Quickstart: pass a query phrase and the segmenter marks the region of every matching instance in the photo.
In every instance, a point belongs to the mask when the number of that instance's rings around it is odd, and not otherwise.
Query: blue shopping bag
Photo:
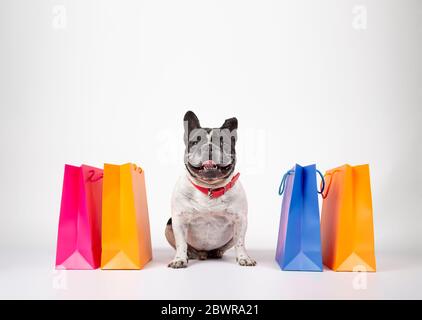
[[[322,271],[321,239],[320,234],[320,218],[318,200],[318,193],[322,193],[325,185],[323,175],[317,170],[315,165],[311,165],[303,167],[297,164],[284,175],[279,188],[280,196],[284,193],[282,205],[277,248],[276,253],[276,259],[282,270],[301,271]],[[317,190],[317,173],[321,176],[322,182],[321,191]]]

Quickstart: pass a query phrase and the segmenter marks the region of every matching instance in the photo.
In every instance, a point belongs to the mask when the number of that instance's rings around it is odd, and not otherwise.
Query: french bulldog
[[[167,266],[173,268],[187,268],[188,259],[195,259],[204,260],[209,258],[219,259],[229,249],[234,247],[236,252],[236,260],[240,266],[256,266],[256,261],[249,256],[245,248],[245,236],[247,228],[247,214],[248,210],[246,194],[239,180],[239,173],[235,173],[236,159],[236,147],[238,122],[236,118],[227,119],[220,128],[202,128],[197,117],[191,110],[184,115],[184,131],[185,153],[184,157],[185,173],[179,178],[174,189],[171,202],[171,217],[166,225],[165,236],[172,247],[176,249],[175,257]]]

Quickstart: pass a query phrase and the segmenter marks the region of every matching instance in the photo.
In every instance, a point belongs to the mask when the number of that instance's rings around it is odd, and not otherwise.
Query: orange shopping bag
[[[344,166],[327,171],[325,175],[326,183],[326,192],[323,196],[322,214],[321,223],[321,234],[323,263],[328,267],[336,271],[376,271],[376,266],[374,244],[373,215],[369,168],[368,164],[356,166],[344,165]]]
[[[142,269],[146,263],[152,259],[152,253],[150,235],[150,231],[144,174],[143,170],[135,165],[130,163],[121,165],[104,164],[103,189],[102,214],[102,246],[101,269]]]

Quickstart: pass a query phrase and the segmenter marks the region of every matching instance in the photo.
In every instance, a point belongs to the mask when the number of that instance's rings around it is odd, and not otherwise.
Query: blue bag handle
[[[286,180],[288,176],[289,175],[294,173],[294,170],[292,169],[288,171],[283,175],[279,188],[279,195],[282,195],[283,194],[285,190],[285,186]]]
[[[321,179],[321,190],[316,192],[318,192],[318,194],[321,194],[322,195],[325,188],[325,180],[323,174],[318,170],[315,171],[320,175]]]
[[[280,184],[278,193],[281,195],[283,194],[285,190],[285,186],[288,175],[290,175],[294,173],[294,170],[292,169],[288,171],[283,175],[283,176]],[[325,180],[323,174],[318,170],[315,171],[320,175],[322,184],[321,189],[322,190],[316,192],[319,194],[322,194],[325,188]]]

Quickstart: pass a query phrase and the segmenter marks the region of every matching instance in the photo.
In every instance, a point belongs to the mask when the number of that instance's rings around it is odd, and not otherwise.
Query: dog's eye
[[[189,148],[190,148],[198,144],[200,140],[198,136],[198,139],[196,140],[189,141]]]

